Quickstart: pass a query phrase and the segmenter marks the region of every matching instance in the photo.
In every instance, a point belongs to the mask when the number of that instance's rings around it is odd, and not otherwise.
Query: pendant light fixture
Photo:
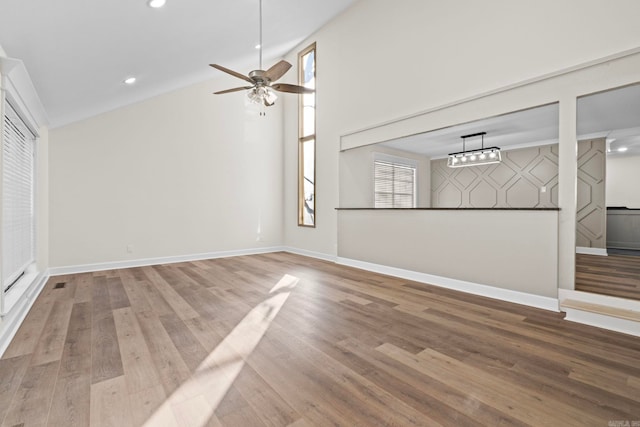
[[[447,166],[452,168],[461,167],[483,165],[497,163],[501,162],[501,152],[499,147],[484,147],[484,138],[486,131],[462,136],[463,141],[463,151],[449,154]],[[469,138],[477,137],[481,136],[481,148],[474,150],[466,150],[466,139]]]

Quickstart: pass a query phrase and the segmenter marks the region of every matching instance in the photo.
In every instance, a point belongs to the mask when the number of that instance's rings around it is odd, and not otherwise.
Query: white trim
[[[640,53],[640,47],[636,47],[628,50],[623,51],[549,73],[536,77],[528,79],[465,98],[454,101],[432,108],[366,127],[346,132],[340,135],[340,151],[345,150],[343,143],[343,139],[358,134],[425,115],[431,113],[442,110],[501,93],[547,80],[564,75],[610,62],[616,60],[635,55]],[[357,148],[355,146],[347,148]]]
[[[37,279],[32,282],[30,289],[23,293],[19,301],[14,304],[12,310],[7,314],[2,317],[2,324],[0,327],[0,357],[3,355],[12,340],[36,299],[44,287],[47,281],[50,276],[48,270],[39,275]]]
[[[419,165],[418,160],[410,158],[393,155],[388,154],[379,152],[372,152],[373,161],[379,161],[389,163],[396,165],[412,167],[417,169]]]
[[[605,248],[580,247],[579,247],[576,247],[576,253],[579,254],[597,255],[602,256],[608,256],[607,249]]]
[[[572,300],[626,310],[636,311],[640,312],[640,301],[610,296],[565,289],[559,289],[559,299],[561,302],[561,310],[566,313],[565,320],[572,321],[619,332],[640,336],[640,328],[638,323],[631,320],[576,309],[562,306],[562,301],[567,300]]]
[[[309,257],[323,260],[332,262],[336,263],[336,256],[319,252],[311,251],[304,249],[296,248],[287,246],[283,248],[284,251],[295,254]]]
[[[51,276],[55,276],[80,273],[102,271],[116,269],[165,264],[194,261],[245,255],[251,255],[284,251],[285,249],[279,245],[274,247],[255,248],[205,253],[152,258],[101,263],[77,265],[73,266],[52,267],[49,270]]]
[[[592,293],[566,289],[559,289],[559,299],[560,303],[567,299],[616,308],[625,310],[640,311],[640,301]]]
[[[640,330],[639,323],[634,321],[600,314],[571,308],[563,307],[563,311],[566,313],[565,320],[571,321],[592,326],[640,337]]]
[[[14,58],[0,57],[0,73],[6,79],[3,79],[2,89],[6,91],[9,99],[12,103],[33,133],[38,136],[39,127],[48,124],[48,118],[46,112],[28,73],[23,61]]]
[[[345,258],[337,257],[335,263],[365,270],[419,282],[440,287],[515,303],[557,312],[559,311],[558,299],[536,295],[480,284],[449,278],[392,267]]]

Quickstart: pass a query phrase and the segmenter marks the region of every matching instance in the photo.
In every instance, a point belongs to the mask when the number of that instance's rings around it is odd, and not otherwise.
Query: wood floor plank
[[[0,425],[6,416],[6,415],[12,400],[18,389],[26,372],[29,363],[30,355],[24,355],[0,360]]]
[[[163,427],[177,427],[178,425],[171,407],[165,404],[167,398],[163,386],[157,386],[129,394],[130,404],[132,412],[132,422],[134,426]]]
[[[78,274],[74,279],[76,286],[74,296],[74,302],[79,303],[85,302],[89,302],[92,300],[93,286],[93,276],[89,274]]]
[[[131,409],[130,402],[126,388],[126,383],[123,376],[119,376],[102,381],[91,385],[90,400],[90,425],[93,427],[129,427],[133,426],[131,415]]]
[[[47,422],[49,426],[81,427],[90,425],[90,405],[91,379],[89,373],[85,374],[76,374],[58,378],[53,396],[53,400]]]
[[[258,427],[263,427],[265,426],[258,414],[254,411],[252,407],[246,404],[222,416],[216,415],[220,424],[224,426],[235,427],[253,426]]]
[[[48,283],[45,288],[34,304],[29,312],[29,322],[23,322],[12,341],[3,355],[2,358],[12,358],[18,356],[32,353],[37,344],[55,301],[51,296],[45,293],[46,287],[52,286]]]
[[[201,426],[222,427],[223,425],[214,413],[215,410],[203,395],[199,395],[194,397],[184,400],[172,405],[172,410],[179,427]]]
[[[58,276],[49,280],[0,362],[0,414],[3,426],[32,425],[204,426],[419,425],[491,426],[560,425],[605,425],[612,420],[640,420],[640,338],[564,321],[560,314],[458,292],[287,253],[270,253],[210,260]],[[622,260],[617,275],[608,282],[612,289],[628,291],[635,260]],[[608,272],[602,260],[580,272],[588,286],[596,284]],[[56,290],[56,282],[67,283]]]
[[[35,365],[39,365],[54,361],[60,360],[63,350],[73,304],[73,300],[67,300],[63,301],[55,301],[47,321],[44,326],[38,342],[33,352],[31,364]]]
[[[382,385],[389,387],[394,387],[401,392],[405,400],[411,405],[435,418],[440,423],[444,425],[469,426],[484,425],[490,426],[499,425],[522,426],[526,424],[484,403],[468,392],[454,388],[443,382],[416,371],[406,371],[403,364],[385,356],[379,352],[357,339],[349,338],[339,343],[340,348],[350,356],[354,355],[355,359],[350,364],[347,358],[343,363],[353,366],[353,370],[363,370],[362,374]]]
[[[92,326],[91,341],[92,367],[91,372],[92,384],[98,383],[113,378],[119,377],[124,374],[117,333],[112,312],[110,310],[108,313],[93,319]]]
[[[576,254],[576,268],[575,289],[579,291],[589,292],[637,300],[640,300],[640,257],[636,256],[632,256],[611,254],[609,256],[605,256],[582,254]]]
[[[282,335],[282,341],[287,342],[289,347],[293,349],[298,356],[304,358],[307,363],[312,366],[323,366],[323,371],[331,380],[339,383],[347,396],[351,396],[349,400],[353,410],[357,411],[360,417],[372,425],[387,417],[402,425],[439,425],[439,423],[396,398],[384,389],[330,357],[326,353],[306,344],[296,336],[287,332],[284,328],[279,328],[277,332]]]
[[[70,376],[85,375],[91,375],[91,330],[92,324],[90,303],[86,302],[82,302],[73,304],[62,355],[60,368],[58,376],[63,379]]]
[[[138,282],[130,271],[130,269],[121,270],[122,274],[122,284],[130,304],[131,309],[135,312],[148,311],[152,311],[152,309],[143,286],[141,282]],[[168,309],[166,313],[171,312]]]
[[[187,366],[192,372],[196,371],[199,366],[203,361],[207,357],[208,353],[205,349],[189,330],[189,329],[177,315],[172,315],[168,314],[160,317],[161,322],[182,358]]]
[[[504,383],[495,377],[473,368],[469,368],[463,363],[427,348],[417,356],[391,345],[384,344],[376,349],[418,371],[434,377],[461,390],[471,387],[475,389],[475,395],[484,402],[501,410],[518,419],[531,425],[540,425],[547,424],[552,421],[567,425],[574,423],[582,425],[594,425],[603,421],[595,419],[581,411],[548,399],[544,395],[532,390],[528,390],[515,384],[510,384],[508,388],[503,387]]]
[[[41,365],[33,365],[28,368],[19,387],[12,400],[10,407],[2,425],[9,427],[23,424],[27,426],[31,425],[38,426],[46,425],[49,414],[49,410],[53,396],[57,373],[59,365],[59,360]]]
[[[249,366],[245,366],[235,382],[234,385],[259,417],[261,421],[264,425],[274,427],[288,425],[294,422],[301,417],[284,399]]]
[[[130,303],[127,294],[119,277],[115,277],[107,279],[107,285],[110,301],[111,310],[115,310],[121,308],[130,307]]]
[[[191,372],[185,363],[163,326],[158,317],[151,313],[143,312],[135,314],[146,342],[155,368],[158,373],[166,394],[168,396],[175,392],[181,385],[189,379]]]
[[[155,287],[176,314],[183,319],[188,319],[198,317],[198,313],[190,306],[168,282],[167,283],[160,273],[151,267],[142,267],[142,269],[155,286]]]
[[[113,312],[123,366],[125,380],[128,393],[132,394],[161,385],[160,378],[153,364],[153,360],[135,314],[130,307],[127,307],[118,309]]]

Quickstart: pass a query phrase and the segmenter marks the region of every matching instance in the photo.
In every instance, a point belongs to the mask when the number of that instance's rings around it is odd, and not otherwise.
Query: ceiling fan
[[[283,83],[275,83],[293,66],[283,59],[267,70],[262,70],[262,0],[260,0],[259,8],[260,22],[259,33],[260,31],[259,52],[259,69],[251,71],[247,76],[217,64],[210,64],[210,66],[238,78],[246,81],[252,85],[245,86],[214,92],[214,94],[222,94],[240,91],[244,90],[248,90],[247,95],[250,101],[258,104],[262,104],[267,107],[274,105],[277,96],[274,91],[301,94],[307,94],[314,93],[314,89],[296,85]]]

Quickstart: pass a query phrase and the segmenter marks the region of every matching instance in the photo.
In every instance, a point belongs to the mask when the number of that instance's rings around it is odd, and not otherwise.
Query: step
[[[631,310],[608,306],[592,303],[568,299],[561,302],[561,307],[571,308],[579,310],[591,312],[620,318],[640,322],[640,312],[638,311]]]
[[[559,304],[562,311],[566,312],[566,320],[587,324],[637,336],[640,336],[640,311],[633,310],[605,305],[571,299],[565,299]]]

